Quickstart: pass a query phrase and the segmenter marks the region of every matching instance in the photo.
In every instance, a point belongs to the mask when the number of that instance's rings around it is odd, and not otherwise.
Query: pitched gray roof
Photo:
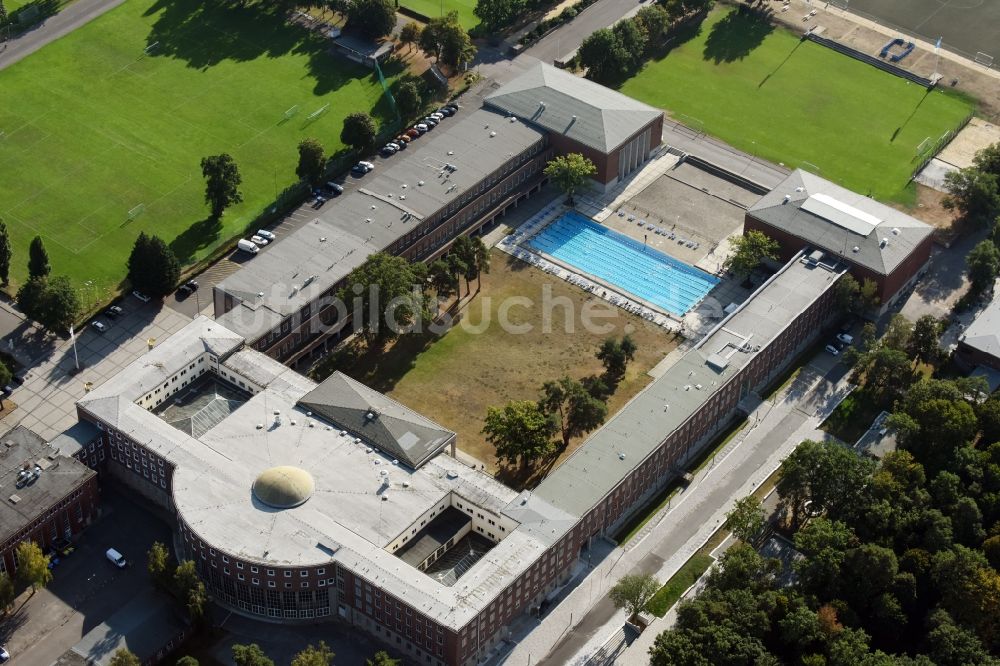
[[[487,105],[606,153],[610,153],[645,126],[662,115],[661,111],[601,85],[546,64],[542,63],[502,87],[484,100]]]
[[[842,257],[854,264],[866,267],[882,275],[889,275],[933,231],[931,227],[906,214],[805,171],[797,170],[747,210],[749,215],[768,224],[800,238],[810,245]]]
[[[416,469],[454,440],[455,434],[414,411],[338,371],[300,399],[300,406],[373,445],[389,455]]]
[[[963,334],[961,340],[968,347],[1000,359],[1000,297],[995,299],[981,312]]]

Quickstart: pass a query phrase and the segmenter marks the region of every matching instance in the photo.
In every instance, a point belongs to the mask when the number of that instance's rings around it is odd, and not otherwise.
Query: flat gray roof
[[[0,437],[0,488],[3,494],[0,503],[0,544],[4,543],[23,528],[46,514],[53,505],[94,476],[95,472],[75,459],[61,454],[34,432],[22,426],[17,426]],[[26,480],[21,472],[26,468],[32,477]],[[41,468],[35,477],[35,467]]]
[[[852,263],[863,266],[883,275],[891,274],[933,231],[931,227],[897,210],[800,169],[794,171],[782,182],[747,210],[749,215],[804,240],[808,244],[839,256]]]
[[[547,64],[541,63],[484,98],[487,105],[598,150],[607,155],[644,127],[662,115],[662,111],[606,87]],[[660,142],[660,137],[653,137],[653,146]]]
[[[231,330],[252,339],[276,326],[282,320],[338,283],[371,254],[386,248],[475,186],[517,154],[543,139],[544,134],[526,123],[510,121],[496,111],[477,109],[447,119],[388,160],[379,160],[375,170],[357,181],[357,187],[340,197],[331,200],[303,227],[279,238],[243,264],[242,268],[215,287],[242,300],[244,304],[218,319]]]
[[[407,602],[437,622],[460,629],[576,523],[572,516],[540,499],[520,495],[489,476],[441,453],[415,469],[397,463],[370,440],[326,423],[301,401],[318,387],[316,383],[256,351],[242,347],[242,339],[202,315],[78,401],[81,411],[103,420],[175,465],[172,484],[173,502],[179,517],[215,548],[233,556],[260,563],[293,567],[318,566],[335,562]],[[450,588],[413,568],[388,550],[395,539],[416,527],[423,515],[449,503],[453,495],[517,524]],[[197,439],[168,424],[136,402],[192,364],[223,374],[231,382],[249,378],[263,388]],[[250,491],[261,472],[280,466],[295,466],[311,475],[315,488],[310,498],[298,506],[277,511],[258,502]],[[194,362],[210,349],[220,364]]]
[[[960,342],[972,349],[994,357],[1000,359],[1000,297],[996,296],[991,302],[976,318],[961,336]]]
[[[724,319],[701,341],[628,403],[602,427],[594,433],[535,489],[534,495],[573,515],[582,517],[657,449],[667,436],[679,427],[732,378],[843,274],[846,265],[833,270],[826,266],[806,264],[799,255],[768,280],[738,309]]]
[[[63,455],[71,457],[76,455],[82,448],[96,439],[100,432],[94,425],[86,421],[79,421],[68,429],[51,440],[48,445],[58,450]]]

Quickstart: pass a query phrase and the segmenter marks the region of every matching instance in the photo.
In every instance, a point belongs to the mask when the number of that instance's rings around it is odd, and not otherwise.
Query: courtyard
[[[608,415],[613,414],[652,380],[647,373],[679,343],[670,332],[622,310],[593,295],[498,251],[492,252],[490,273],[482,275],[482,290],[468,298],[464,297],[452,328],[439,337],[431,333],[406,335],[380,354],[341,352],[320,365],[321,374],[338,369],[458,433],[458,448],[486,465],[492,471],[499,469],[493,448],[481,433],[487,409],[514,400],[537,400],[543,383],[567,375],[577,379],[602,374],[604,368],[594,355],[605,338],[630,334],[639,348],[625,375],[608,402]],[[562,456],[571,453],[583,439],[576,438]]]

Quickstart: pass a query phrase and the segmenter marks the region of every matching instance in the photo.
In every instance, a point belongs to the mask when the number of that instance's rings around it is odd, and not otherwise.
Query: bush
[[[569,6],[564,9],[559,16],[560,20],[563,22],[567,22],[575,18],[578,14],[578,10],[573,6]]]

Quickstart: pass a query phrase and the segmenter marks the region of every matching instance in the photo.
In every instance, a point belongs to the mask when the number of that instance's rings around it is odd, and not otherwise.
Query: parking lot
[[[79,641],[82,636],[106,619],[137,594],[152,586],[145,567],[146,553],[154,541],[172,544],[168,525],[132,498],[105,484],[102,488],[101,517],[79,537],[75,551],[53,568],[54,579],[47,588],[41,589],[29,598],[27,593],[18,599],[15,612],[0,625],[0,643],[5,643],[12,655],[12,663],[34,666],[47,666]],[[105,551],[113,546],[131,562],[126,569],[118,569],[105,558]]]

